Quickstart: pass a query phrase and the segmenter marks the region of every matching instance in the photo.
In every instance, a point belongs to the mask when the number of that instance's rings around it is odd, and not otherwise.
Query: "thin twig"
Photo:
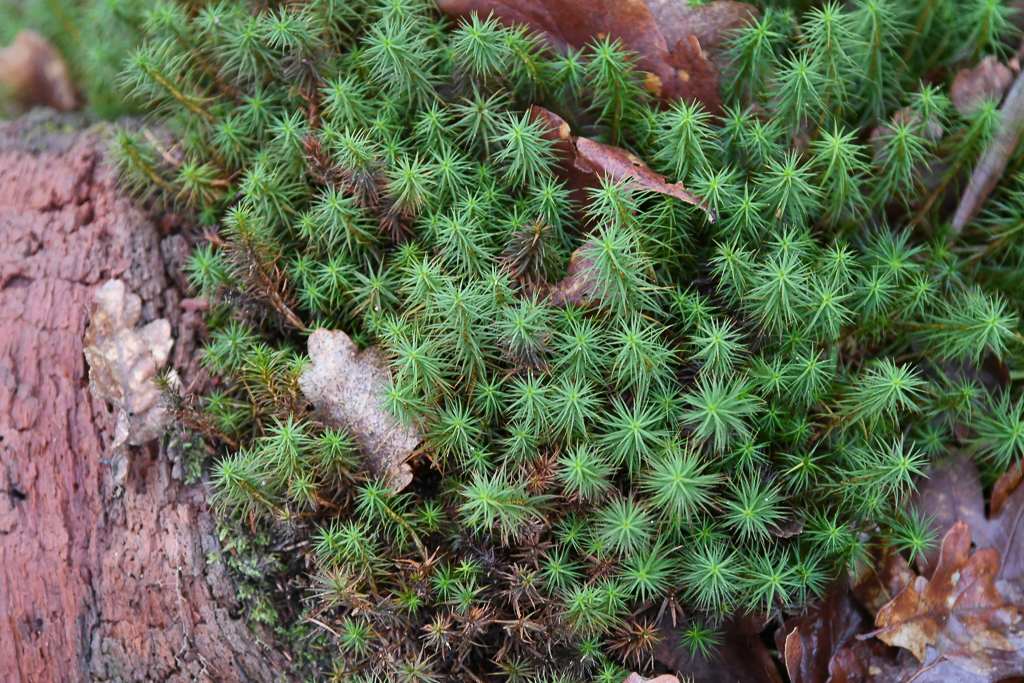
[[[945,654],[943,654],[938,656],[936,660],[930,664],[926,666],[921,667],[916,673],[909,678],[907,680],[905,683],[912,683],[913,680],[917,678],[922,674],[938,665],[940,663],[946,660]]]
[[[149,127],[143,127],[142,132],[147,139],[161,155],[162,158],[170,165],[176,168],[181,167],[181,162],[173,157],[170,152],[165,148],[148,128]]]
[[[306,621],[314,624],[330,632],[336,637],[340,637],[340,634],[324,622],[317,619],[313,617],[307,617]]]

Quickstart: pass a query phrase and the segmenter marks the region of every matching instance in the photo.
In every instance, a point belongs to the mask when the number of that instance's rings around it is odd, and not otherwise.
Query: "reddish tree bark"
[[[24,119],[0,125],[0,681],[41,683],[51,681],[269,681],[287,669],[283,659],[263,645],[236,613],[234,586],[221,564],[207,565],[207,554],[219,550],[211,515],[204,509],[202,489],[173,479],[171,464],[155,444],[133,451],[131,470],[122,497],[113,497],[110,468],[101,462],[113,437],[113,420],[107,406],[90,394],[82,341],[88,317],[85,305],[96,287],[111,277],[120,277],[144,299],[143,319],[169,318],[177,341],[171,363],[188,375],[200,319],[181,308],[180,276],[164,264],[181,256],[181,237],[163,239],[148,217],[117,191],[102,158],[106,132],[52,133],[36,138],[41,126]]]

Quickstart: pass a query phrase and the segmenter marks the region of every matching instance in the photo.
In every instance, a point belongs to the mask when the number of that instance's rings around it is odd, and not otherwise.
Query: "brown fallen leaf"
[[[874,638],[863,641],[856,641],[838,650],[829,663],[828,678],[820,680],[830,683],[982,683],[981,679],[940,658],[932,651],[935,658],[921,665],[909,651],[888,646]]]
[[[873,618],[883,606],[890,601],[915,579],[916,575],[902,555],[890,546],[878,546],[873,553],[870,564],[857,561],[849,591]]]
[[[997,60],[995,56],[988,55],[972,69],[961,69],[954,80],[950,92],[950,97],[955,108],[962,116],[969,117],[980,107],[984,99],[993,99],[999,102],[1013,81],[1013,74],[1009,68]]]
[[[997,517],[1010,496],[1017,488],[1024,477],[1024,468],[1021,461],[1018,461],[1002,475],[997,480],[994,485],[990,505],[990,516]]]
[[[848,587],[841,583],[833,586],[822,600],[810,606],[804,614],[787,620],[775,635],[776,644],[789,676],[790,683],[816,683],[827,680],[831,660],[839,649],[854,641],[855,636],[866,631],[867,621],[858,610],[851,597]]]
[[[169,420],[160,390],[154,380],[158,372],[167,362],[173,343],[170,323],[165,319],[158,319],[136,329],[142,310],[140,297],[129,290],[121,280],[111,279],[98,289],[89,305],[90,321],[84,337],[84,353],[90,369],[90,387],[93,394],[115,407],[115,438],[111,445],[115,484],[122,485],[127,472],[127,458],[124,454],[125,445],[140,445],[159,436]]]
[[[704,210],[710,223],[715,221],[714,211],[680,183],[667,183],[664,177],[650,169],[645,162],[626,150],[595,142],[583,137],[572,136],[569,124],[556,114],[539,106],[531,106],[531,121],[542,123],[546,138],[555,143],[554,149],[559,162],[556,172],[565,183],[577,205],[582,207],[587,200],[585,189],[599,187],[601,178],[606,177],[616,182],[626,180],[638,190],[668,195]],[[600,304],[603,296],[589,273],[594,261],[590,253],[591,247],[584,245],[572,254],[566,275],[560,282],[541,290],[540,295],[547,298],[549,306],[562,308],[570,305],[587,307]]]
[[[720,111],[721,102],[719,91],[720,73],[718,67],[708,59],[699,41],[695,36],[687,35],[675,43],[674,47],[666,60],[673,69],[678,80],[687,86],[686,93],[677,97],[686,101],[695,100],[704,104],[710,114],[717,115]]]
[[[1000,568],[1000,553],[990,547],[971,553],[971,530],[965,522],[958,520],[943,540],[939,559],[932,578],[919,577],[894,599],[880,610],[876,618],[874,635],[884,642],[910,650],[923,665],[926,661],[929,648],[933,648],[948,661],[970,673],[992,682],[1024,672],[1024,659],[1019,651],[1024,645],[1024,637],[1021,633],[1021,606],[1007,602],[994,583]]]
[[[591,246],[585,245],[574,251],[571,257],[566,276],[556,284],[540,291],[541,298],[547,298],[547,305],[556,308],[563,308],[570,306],[589,307],[600,302],[602,298],[595,281],[589,276],[589,272],[594,263],[593,257],[589,255],[592,250]]]
[[[874,637],[862,638],[873,624],[857,607],[858,602],[873,614],[872,608],[864,605],[857,587],[849,591],[844,583],[836,583],[824,599],[810,606],[805,614],[788,619],[776,635],[780,656],[785,664],[792,683],[952,683],[982,683],[983,680],[939,657],[934,649],[929,651],[932,658],[923,665],[907,650],[889,646]],[[885,553],[881,559],[885,564],[896,565],[892,558],[903,559],[896,553]],[[901,571],[887,571],[880,568],[876,575],[885,583],[884,575],[899,576]],[[912,580],[917,578],[903,560],[902,567]],[[886,599],[877,604],[879,608],[890,600]],[[877,594],[868,594],[873,601]]]
[[[71,82],[65,62],[50,42],[35,30],[22,29],[7,48],[0,48],[0,96],[9,97],[22,106],[48,106],[61,111],[73,109],[78,105],[78,99]]]
[[[982,675],[963,667],[961,660],[940,650],[942,643],[956,637],[936,638],[936,644],[924,644],[925,659],[920,662],[910,649],[889,646],[867,631],[873,623],[855,607],[854,598],[871,616],[892,608],[917,583],[928,579],[916,575],[898,553],[886,548],[878,548],[871,566],[858,563],[849,590],[842,584],[834,585],[824,600],[810,606],[804,614],[787,620],[776,636],[779,651],[793,683],[816,681],[831,683],[988,683],[1008,673],[1019,673],[1021,669],[1015,653],[991,651],[991,639],[967,635],[964,639],[976,649],[970,655],[977,659],[1002,659],[1001,670],[984,671]],[[995,581],[995,585],[1004,604],[1018,605],[1024,602],[1019,582]],[[951,575],[952,581],[972,581],[970,572],[962,570]],[[1019,683],[1019,679],[1000,679],[1002,683]],[[956,617],[971,624],[970,619],[957,612]],[[966,523],[959,521],[960,528],[967,529]]]
[[[675,629],[664,629],[662,633],[664,637],[654,651],[655,660],[677,674],[680,679],[689,683],[782,683],[782,679],[774,660],[759,635],[766,625],[765,619],[753,618],[749,616],[733,616],[720,626],[721,641],[715,653],[706,658],[700,655],[692,657],[686,647],[681,645],[679,634]]]
[[[668,195],[704,210],[710,223],[715,221],[715,215],[712,209],[680,183],[668,183],[664,176],[655,172],[641,159],[627,150],[596,142],[583,137],[572,136],[569,124],[556,114],[534,105],[531,109],[531,120],[543,123],[546,138],[556,143],[555,150],[560,162],[558,169],[561,178],[566,181],[568,189],[578,192],[584,188],[598,188],[602,177],[618,182],[628,180],[633,187],[640,191],[648,191]],[[576,199],[586,199],[577,194]]]
[[[583,137],[576,137],[574,141],[577,155],[576,166],[585,172],[607,177],[616,182],[629,179],[631,186],[639,190],[663,194],[674,197],[684,202],[698,207],[705,211],[710,222],[715,222],[715,215],[712,209],[680,183],[673,184],[666,182],[665,177],[651,170],[642,159],[623,149],[592,141]]]
[[[1015,486],[1000,504],[996,510],[990,513],[987,524],[979,528],[983,534],[984,541],[978,540],[979,547],[990,546],[998,552],[1002,562],[998,578],[1003,581],[1024,583],[1024,486]],[[1005,490],[1009,490],[1013,475],[1012,473],[1002,486]]]
[[[377,347],[371,347],[359,352],[355,343],[342,331],[322,329],[313,330],[308,339],[308,351],[311,362],[299,377],[299,384],[306,398],[315,406],[319,418],[329,427],[346,429],[354,436],[364,456],[364,464],[370,473],[384,476],[394,491],[403,490],[412,480],[412,470],[407,460],[422,439],[416,428],[400,424],[383,408],[380,395],[390,378],[390,371],[382,351]]]
[[[564,50],[568,45],[579,49],[592,40],[610,36],[622,40],[626,47],[638,54],[638,68],[651,74],[644,83],[654,95],[664,100],[684,99],[700,101],[713,113],[717,113],[721,104],[718,88],[719,69],[704,53],[704,49],[717,49],[718,45],[704,45],[700,40],[719,41],[724,31],[739,26],[750,17],[758,17],[756,8],[745,4],[718,0],[685,13],[658,0],[560,0],[437,0],[438,8],[450,16],[464,18],[475,12],[484,17],[493,12],[504,24],[525,24],[538,33],[555,49]]]

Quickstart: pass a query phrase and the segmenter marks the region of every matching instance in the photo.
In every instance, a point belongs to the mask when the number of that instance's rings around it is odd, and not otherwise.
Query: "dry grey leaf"
[[[308,340],[308,351],[311,362],[299,378],[300,387],[307,398],[314,405],[321,420],[331,428],[344,428],[353,434],[363,453],[367,470],[385,476],[395,491],[403,490],[412,480],[412,469],[406,461],[422,439],[416,428],[401,425],[381,405],[381,393],[390,377],[390,371],[380,348],[371,347],[359,352],[355,344],[344,332],[319,329],[313,331]]]
[[[165,410],[161,393],[154,380],[157,373],[167,362],[173,343],[170,323],[165,319],[155,320],[137,329],[142,307],[140,297],[129,290],[121,280],[111,279],[98,289],[89,305],[90,320],[84,339],[84,352],[90,368],[90,387],[93,394],[114,406],[116,411],[115,438],[111,446],[115,464],[115,483],[121,485],[127,470],[123,452],[125,445],[140,445],[160,435],[169,418]]]

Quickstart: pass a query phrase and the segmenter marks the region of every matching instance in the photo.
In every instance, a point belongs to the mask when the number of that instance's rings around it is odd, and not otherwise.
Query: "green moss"
[[[714,649],[716,623],[735,610],[779,613],[815,598],[875,541],[916,554],[932,542],[927,521],[905,505],[928,459],[970,441],[989,470],[1002,469],[1024,452],[1014,353],[1019,350],[1021,180],[1014,175],[998,188],[987,214],[963,236],[949,234],[938,195],[992,138],[994,108],[963,119],[949,107],[945,82],[921,86],[919,79],[972,53],[998,52],[1010,29],[985,3],[954,20],[951,0],[929,1],[916,28],[896,3],[873,0],[799,10],[771,8],[731,38],[723,115],[715,118],[693,102],[661,108],[642,91],[634,57],[610,39],[564,55],[551,53],[533,35],[478,18],[454,27],[417,0],[368,3],[327,0],[270,7],[227,0],[201,6],[162,4],[141,17],[147,40],[129,59],[122,81],[177,135],[174,155],[127,131],[114,146],[125,183],[149,197],[193,210],[215,237],[196,250],[188,273],[198,293],[214,302],[203,363],[223,380],[191,422],[221,447],[211,470],[214,505],[224,521],[307,540],[291,546],[289,577],[312,590],[309,609],[337,635],[318,634],[338,679],[432,681],[463,667],[492,680],[616,679],[622,665],[642,669],[654,637],[649,627],[672,599],[685,606],[684,642],[697,654]],[[362,346],[380,343],[391,357],[393,379],[383,398],[391,413],[427,435],[410,488],[396,493],[364,472],[350,435],[326,430],[308,413],[296,381],[306,364],[304,336],[316,326],[345,330]],[[721,220],[673,199],[605,181],[578,207],[559,178],[552,146],[525,112],[532,103],[561,112],[587,137],[623,145],[707,198]],[[544,296],[577,249],[586,248],[596,305],[555,310]],[[262,592],[242,581],[253,619],[294,630]],[[1012,383],[996,390],[976,368],[998,357],[1010,362]],[[257,585],[282,567],[236,560],[237,570]]]

